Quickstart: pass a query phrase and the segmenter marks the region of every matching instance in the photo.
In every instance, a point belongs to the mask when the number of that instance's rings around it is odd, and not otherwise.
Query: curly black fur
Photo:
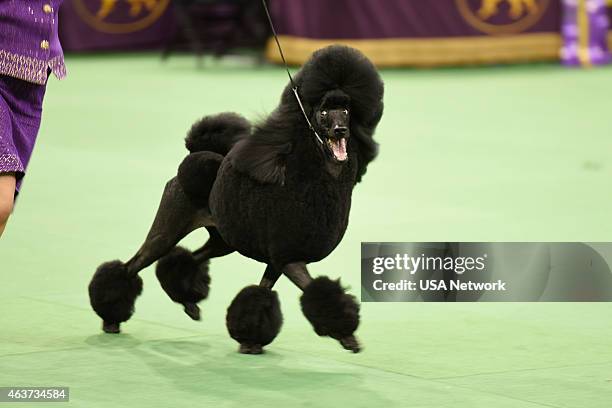
[[[294,78],[306,113],[311,119],[316,109],[328,93],[340,91],[349,96],[351,117],[349,150],[355,155],[357,171],[353,178],[355,183],[360,181],[367,169],[368,164],[375,158],[378,152],[378,145],[373,139],[373,135],[383,113],[383,102],[384,88],[383,83],[374,65],[360,51],[345,46],[335,45],[316,51]],[[313,140],[313,135],[305,124],[305,120],[293,93],[293,86],[289,82],[282,95],[280,105],[265,122],[257,126],[253,136],[238,143],[236,152],[232,153],[234,166],[262,182],[282,184],[284,180],[284,169],[291,146],[300,139]],[[251,155],[252,150],[258,153]]]
[[[276,292],[260,286],[253,285],[243,288],[234,299],[227,310],[226,323],[230,336],[238,342],[247,345],[255,345],[264,346],[272,342],[280,330],[283,321],[278,297]]]
[[[279,106],[266,120],[256,126],[252,135],[237,142],[225,158],[219,170],[209,199],[210,209],[219,231],[225,242],[242,254],[280,269],[289,262],[316,262],[328,256],[341,240],[347,227],[353,188],[365,173],[368,163],[375,157],[377,144],[373,141],[373,134],[383,112],[383,84],[373,64],[357,50],[342,46],[331,46],[316,52],[295,77],[308,116],[314,116],[327,97],[342,94],[350,110],[350,137],[347,144],[348,160],[339,165],[331,163],[309,128],[294,96],[290,84],[285,88]]]
[[[225,156],[236,142],[242,138],[246,137],[251,131],[251,125],[248,120],[237,114],[232,112],[228,112],[210,116],[203,118],[192,126],[185,140],[186,148],[192,153],[200,151],[210,151]]]
[[[351,126],[351,134],[357,143],[359,159],[356,182],[359,182],[366,171],[368,163],[377,156],[378,146],[372,136],[382,116],[384,87],[379,75],[372,63],[362,54],[358,51],[346,46],[331,46],[315,52],[310,60],[304,65],[295,79],[306,109],[312,110],[330,89],[338,89],[350,96]],[[286,88],[282,97],[282,101],[290,101],[292,97],[290,88]]]
[[[305,120],[290,83],[284,90],[278,107],[252,130],[248,121],[236,114],[228,113],[206,117],[192,127],[185,142],[191,153],[180,166],[177,177],[167,183],[155,220],[145,242],[127,265],[130,272],[135,274],[165,255],[185,236],[199,227],[213,228],[220,238],[215,245],[203,248],[199,254],[208,252],[210,257],[235,252],[267,264],[274,278],[266,280],[268,285],[274,282],[287,265],[317,262],[328,256],[342,240],[348,224],[353,189],[365,174],[368,164],[376,157],[378,144],[372,138],[383,113],[383,83],[373,64],[359,51],[343,46],[331,46],[315,52],[294,78],[306,113],[325,143],[320,144]],[[318,334],[334,337],[347,349],[358,352],[359,344],[352,334],[359,324],[359,307],[352,296],[345,294],[339,283],[319,278],[306,287],[301,306]],[[246,347],[245,352],[260,352],[262,346],[271,342],[280,329],[282,318],[276,293],[263,287],[251,286],[241,291],[228,309],[227,324],[231,336]],[[189,254],[176,250],[160,262],[158,274],[163,287],[174,300],[193,305],[190,301],[204,297],[206,279]],[[117,282],[103,281],[104,285],[91,285],[93,309],[106,311],[105,295],[96,293],[105,288],[112,296],[126,285],[125,276],[115,272]],[[187,284],[190,279],[198,280],[199,287],[194,289]],[[129,303],[123,321],[130,315],[133,302]]]
[[[217,172],[223,158],[220,154],[208,151],[202,151],[189,154],[183,161],[179,167],[177,177],[184,191],[193,202],[203,207],[208,207],[208,201],[210,192],[217,176]]]
[[[198,265],[198,263],[190,251],[182,247],[176,246],[170,253],[159,260],[156,269],[156,275],[163,289],[173,301],[181,304],[190,303],[198,303],[207,297],[209,293],[210,277],[208,271],[208,261]]]
[[[128,277],[126,266],[120,261],[116,260],[100,265],[96,271],[88,287],[90,299],[90,303],[94,311],[107,323],[120,323],[128,320],[134,312],[134,307],[135,299],[141,294],[143,285],[142,280],[138,275]]]
[[[346,294],[344,289],[340,285],[339,280],[333,281],[324,276],[314,279],[312,283],[307,286],[300,300],[303,313],[311,323],[316,333],[321,336],[329,336],[338,340],[342,339],[353,334],[359,325],[359,306],[353,295]]]

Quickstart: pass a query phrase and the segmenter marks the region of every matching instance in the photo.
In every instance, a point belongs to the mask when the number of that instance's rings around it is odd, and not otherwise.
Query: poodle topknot
[[[351,118],[363,126],[375,126],[382,116],[384,89],[383,83],[373,63],[357,50],[343,45],[334,45],[316,51],[295,76],[294,80],[307,113],[311,112],[320,100],[330,91],[339,90],[346,94],[350,99]],[[295,98],[290,83],[283,92],[283,102],[291,103],[290,99]]]

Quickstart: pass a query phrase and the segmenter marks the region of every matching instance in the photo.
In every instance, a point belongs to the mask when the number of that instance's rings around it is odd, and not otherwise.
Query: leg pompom
[[[347,294],[340,284],[339,280],[333,281],[326,277],[317,277],[305,289],[300,301],[303,313],[312,325],[316,333],[321,336],[329,336],[339,341],[345,348],[355,352],[359,352],[359,345],[353,335],[359,324],[359,305],[356,301],[354,296]]]
[[[276,291],[256,285],[252,285],[241,290],[232,302],[227,311],[226,322],[230,336],[241,344],[239,352],[247,354],[262,354],[262,347],[272,342],[279,332],[282,325],[282,317],[279,300]]]
[[[186,313],[194,320],[200,320],[200,310],[197,303],[206,298],[209,292],[210,277],[208,271],[208,262],[198,264],[192,253],[187,249],[177,246],[170,253],[159,260],[156,269],[156,275],[163,289],[173,301],[183,305]]]
[[[132,315],[134,311],[134,304],[136,299],[142,292],[142,280],[138,275],[128,276],[126,266],[119,260],[105,263],[99,266],[94,275],[88,287],[90,299],[90,303],[93,309],[103,320],[103,330],[110,333],[118,333],[120,323],[128,320]]]

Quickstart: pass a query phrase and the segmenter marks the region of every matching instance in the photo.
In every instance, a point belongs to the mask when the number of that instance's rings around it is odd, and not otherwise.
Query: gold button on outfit
[[[67,74],[58,33],[58,10],[61,0],[0,0],[0,76],[6,76],[41,85],[46,85],[50,72],[59,78],[63,78]],[[5,104],[0,103],[0,133],[4,130],[2,120]],[[0,153],[5,143],[0,136]],[[3,97],[0,91],[0,102]],[[149,2],[154,0],[145,0]]]

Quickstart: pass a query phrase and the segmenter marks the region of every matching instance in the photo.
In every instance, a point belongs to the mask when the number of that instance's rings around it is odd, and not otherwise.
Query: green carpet
[[[14,215],[0,244],[0,386],[70,386],[72,407],[353,407],[520,408],[527,407],[608,408],[612,400],[612,304],[469,304],[363,303],[359,335],[366,349],[356,356],[345,351],[333,340],[317,337],[299,309],[299,291],[284,279],[277,284],[285,319],[283,330],[264,356],[241,356],[225,330],[225,310],[240,288],[258,281],[265,267],[235,254],[212,262],[211,296],[202,305],[203,321],[193,322],[164,295],[150,268],[142,272],[145,287],[133,319],[124,325],[122,335],[101,335],[100,322],[89,307],[86,286],[97,265],[110,259],[128,259],[141,243],[150,225],[166,180],[173,176],[185,151],[181,141],[192,122],[202,115],[233,109],[254,120],[274,108],[287,78],[281,68],[252,68],[239,61],[207,62],[206,69],[196,70],[193,58],[177,57],[164,65],[153,55],[68,57],[69,76],[65,82],[50,80],[39,141]],[[612,234],[612,126],[609,101],[612,94],[612,69],[574,70],[550,65],[426,71],[384,70],[386,112],[377,135],[382,152],[354,193],[350,225],[343,242],[329,258],[310,267],[313,274],[339,277],[359,295],[360,241],[610,241]],[[184,241],[192,249],[204,242],[207,234],[198,230]]]

